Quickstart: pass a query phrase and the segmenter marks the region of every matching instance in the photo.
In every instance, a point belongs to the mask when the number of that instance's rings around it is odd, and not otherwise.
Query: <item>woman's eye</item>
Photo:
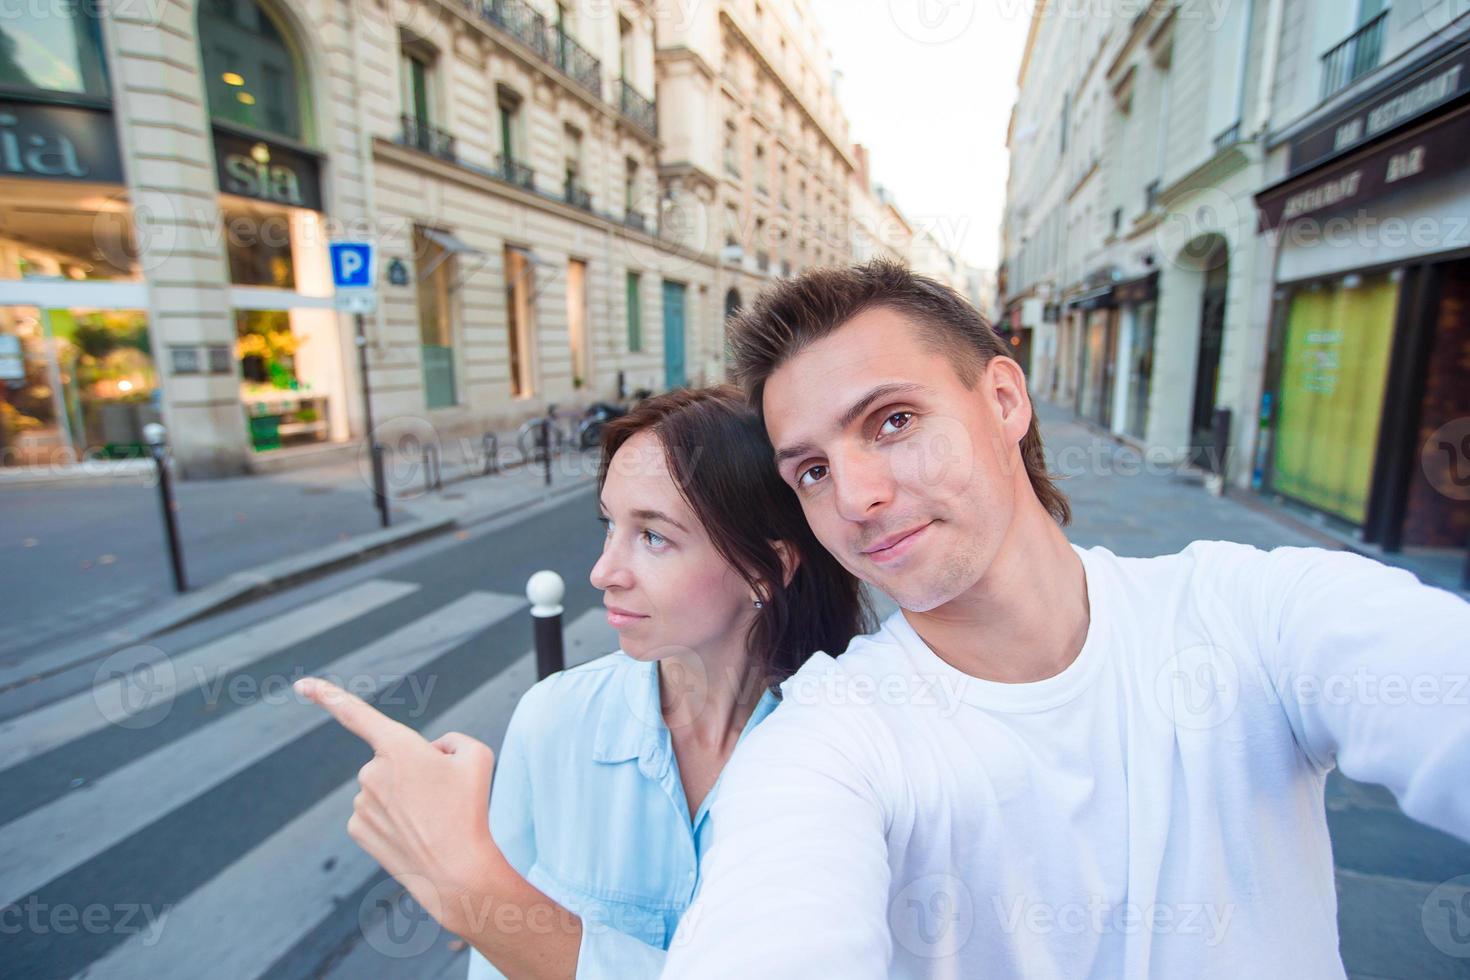
[[[826,467],[820,464],[810,467],[798,475],[797,481],[799,486],[806,487],[819,480],[825,475]]]
[[[604,517],[599,517],[598,520],[603,527],[605,536],[610,536],[612,532],[613,528],[611,519]]]
[[[645,530],[644,533],[645,540],[653,547],[661,547],[666,543],[666,539],[657,533],[650,530]]]
[[[907,427],[913,418],[914,413],[910,412],[899,412],[888,416],[880,430],[880,434],[891,434],[892,431],[898,431]],[[900,420],[894,429],[890,430],[890,426],[895,424],[895,420]]]

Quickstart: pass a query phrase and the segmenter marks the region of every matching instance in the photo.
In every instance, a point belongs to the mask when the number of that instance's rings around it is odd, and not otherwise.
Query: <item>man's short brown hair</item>
[[[856,266],[815,268],[793,278],[781,279],[762,292],[749,309],[738,314],[730,325],[730,354],[733,374],[754,410],[761,414],[764,385],[781,364],[870,308],[885,307],[905,315],[920,327],[926,343],[949,360],[964,386],[973,389],[981,371],[994,357],[1011,357],[1007,345],[978,311],[953,289],[891,260],[878,259]],[[1070,522],[1069,502],[1047,473],[1039,428],[1034,414],[1019,447],[1035,496],[1060,525]]]

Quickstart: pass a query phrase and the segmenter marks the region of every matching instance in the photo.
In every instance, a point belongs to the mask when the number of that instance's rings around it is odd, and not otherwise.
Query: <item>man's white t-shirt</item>
[[[819,654],[783,685],[784,703],[742,744],[723,776],[701,891],[676,933],[664,977],[945,978],[1341,978],[1332,856],[1322,797],[1329,768],[1390,788],[1408,815],[1464,838],[1470,832],[1470,605],[1401,571],[1349,553],[1200,541],[1176,555],[1136,560],[1081,547],[1091,614],[1087,640],[1074,662],[1054,677],[1026,684],[988,683],[941,661],[898,612],[836,659]]]

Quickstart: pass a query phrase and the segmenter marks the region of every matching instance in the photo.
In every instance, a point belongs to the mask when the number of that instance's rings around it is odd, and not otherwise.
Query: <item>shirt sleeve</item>
[[[537,736],[541,682],[527,691],[517,703],[495,760],[489,807],[489,821],[492,837],[512,867],[526,878],[536,859],[530,766],[526,752]],[[503,980],[504,975],[477,950],[471,948],[466,980]]]
[[[1422,584],[1413,574],[1357,554],[1306,548],[1279,548],[1264,557],[1263,568],[1243,571],[1257,591],[1255,630],[1270,680],[1304,752],[1320,767],[1338,766],[1347,777],[1388,787],[1409,816],[1436,828],[1470,840],[1470,697],[1470,604],[1449,592]]]
[[[538,705],[541,699],[539,683],[524,694],[513,713],[496,759],[491,788],[489,818],[492,837],[510,864],[523,876],[527,876],[535,862],[536,852],[532,799],[531,767],[527,755],[527,749],[537,736],[535,732],[539,720]]]
[[[591,926],[584,920],[576,974],[577,980],[653,980],[658,977],[665,964],[666,952],[607,925]]]
[[[892,941],[887,919],[890,872],[885,836],[885,811],[867,758],[872,730],[849,724],[860,709],[852,705],[782,705],[746,738],[727,766],[711,814],[713,839],[704,861],[698,895],[676,930],[663,976],[667,978],[763,978],[878,980],[886,976]]]

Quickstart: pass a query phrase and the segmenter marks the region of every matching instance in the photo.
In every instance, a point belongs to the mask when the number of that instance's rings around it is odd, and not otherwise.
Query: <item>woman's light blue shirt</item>
[[[691,816],[662,710],[657,662],[640,662],[619,651],[546,678],[528,690],[515,709],[496,762],[490,805],[491,832],[509,862],[538,889],[582,918],[583,932],[577,978],[658,976],[670,941],[699,884],[699,865],[710,842],[708,814],[719,780]],[[741,733],[740,740],[779,704],[774,691],[765,690]],[[502,975],[474,951],[467,980],[486,980]]]

